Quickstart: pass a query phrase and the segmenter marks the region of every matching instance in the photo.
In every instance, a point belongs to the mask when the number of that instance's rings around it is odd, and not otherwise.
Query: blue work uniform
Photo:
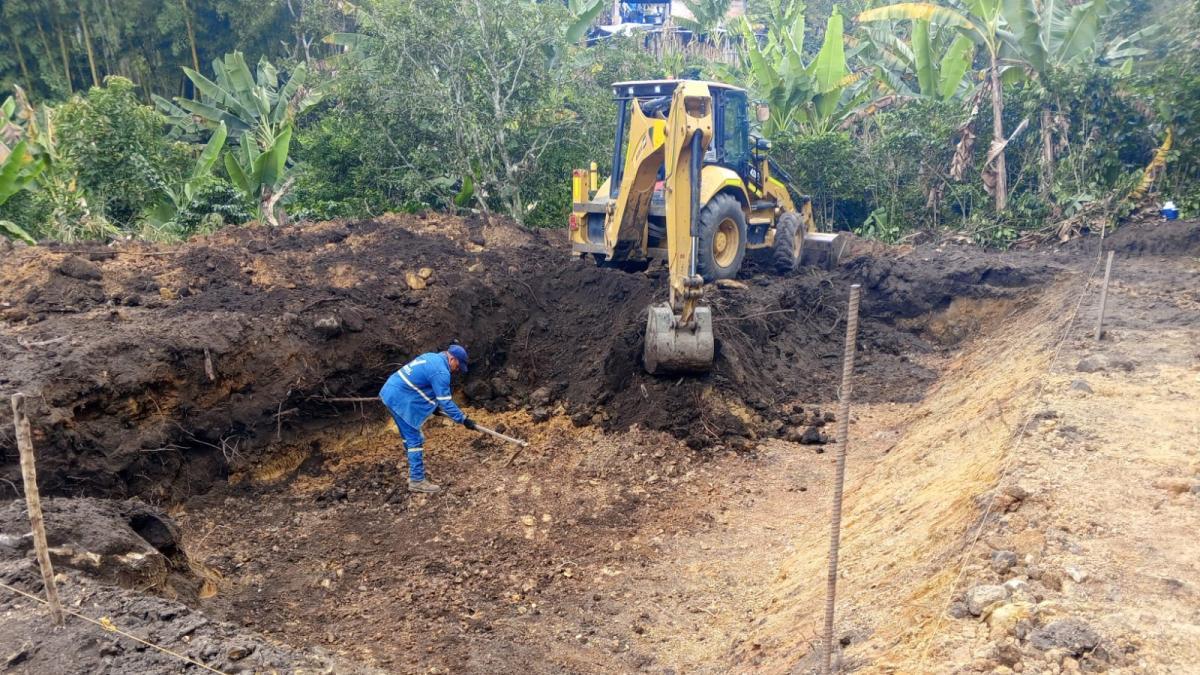
[[[410,481],[424,481],[423,447],[425,441],[420,427],[438,407],[455,422],[462,423],[466,417],[451,398],[449,361],[445,353],[431,352],[420,355],[391,375],[382,388],[379,395],[391,414],[401,434],[406,449]]]

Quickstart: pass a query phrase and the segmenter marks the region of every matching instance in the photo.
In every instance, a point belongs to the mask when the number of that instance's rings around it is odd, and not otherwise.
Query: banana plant
[[[4,147],[0,145],[0,205],[4,204],[12,196],[32,185],[45,167],[44,158],[35,158],[28,148],[28,141],[22,139],[5,155]],[[30,234],[13,222],[6,220],[0,220],[0,233],[33,244],[37,243]]]
[[[743,56],[749,88],[756,97],[768,103],[772,112],[764,127],[765,134],[772,136],[785,132],[799,131],[809,133],[830,130],[864,100],[867,92],[853,89],[860,77],[848,70],[844,42],[844,19],[835,8],[828,22],[822,45],[818,54],[806,63],[804,49],[804,23],[802,15],[778,34],[769,27],[765,46],[760,46],[748,22],[741,22]]]
[[[731,0],[683,0],[683,4],[691,15],[691,18],[681,17],[675,17],[674,21],[681,27],[689,31],[696,36],[702,35],[715,36],[714,42],[720,43],[722,30],[731,5]]]
[[[188,178],[180,184],[172,186],[162,185],[163,198],[147,213],[147,219],[156,226],[161,226],[174,221],[178,214],[190,204],[205,181],[210,176],[224,146],[227,138],[227,127],[221,122],[204,147],[196,161]]]
[[[1100,60],[1129,72],[1134,59],[1148,52],[1136,45],[1141,37],[1158,29],[1152,25],[1129,36],[1116,38],[1110,43],[1104,44],[1101,28],[1110,11],[1106,0],[1090,0],[1076,4],[1069,4],[1064,0],[1044,0],[1039,7],[1028,1],[1008,0],[1005,10],[1009,37],[1003,54],[1005,61],[1015,66],[1006,72],[1007,79],[1030,79],[1043,90],[1040,120],[1042,155],[1041,189],[1048,193],[1054,181],[1056,159],[1053,138],[1054,128],[1066,122],[1056,122],[1051,100],[1053,96],[1051,72],[1077,63]]]
[[[258,62],[256,73],[252,74],[241,52],[235,51],[213,61],[214,82],[196,71],[185,67],[184,72],[200,94],[200,101],[175,96],[173,104],[158,96],[153,98],[163,113],[186,129],[193,123],[213,132],[221,122],[226,125],[231,142],[241,144],[247,134],[263,147],[270,146],[283,129],[291,125],[295,117],[320,101],[321,93],[305,87],[307,72],[304,64],[299,64],[282,85],[278,71],[265,57]]]
[[[243,196],[255,203],[258,217],[273,225],[281,225],[285,215],[276,206],[291,187],[292,179],[286,175],[288,154],[293,128],[288,124],[274,137],[270,145],[261,148],[255,143],[244,143],[224,154],[224,165],[234,185]]]
[[[985,48],[988,58],[986,71],[990,88],[993,116],[993,138],[984,169],[984,184],[994,197],[996,211],[1001,212],[1007,209],[1008,194],[1005,155],[1006,139],[1003,126],[1003,97],[1002,78],[1006,66],[1002,61],[1002,50],[1005,45],[1005,31],[1017,20],[1007,21],[1005,9],[1020,16],[1022,23],[1026,18],[1026,6],[1032,7],[1033,0],[964,0],[962,4],[968,12],[964,13],[949,8],[929,3],[900,3],[867,10],[858,15],[859,23],[907,21],[921,22],[961,31],[973,38]],[[1014,31],[1022,40],[1026,34],[1021,26],[1013,25]]]
[[[570,16],[570,21],[566,30],[566,41],[570,43],[579,43],[584,37],[587,30],[608,5],[608,0],[568,0],[567,9]]]
[[[893,25],[864,24],[863,28],[869,48],[864,60],[870,65],[879,83],[887,90],[904,97],[924,97],[948,100],[965,96],[973,89],[968,75],[974,58],[975,44],[969,37],[954,29],[931,23],[925,19],[912,20],[907,42],[898,34]],[[914,80],[917,86],[915,90],[909,85]]]

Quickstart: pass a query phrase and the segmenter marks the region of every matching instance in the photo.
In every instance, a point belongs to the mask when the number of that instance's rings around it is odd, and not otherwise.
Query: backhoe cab
[[[767,156],[770,143],[750,133],[748,98],[744,90],[724,84],[686,80],[621,82],[613,85],[618,111],[611,175],[600,183],[596,167],[573,172],[573,209],[569,220],[572,254],[594,256],[599,264],[642,270],[654,259],[667,260],[671,294],[666,304],[649,308],[643,363],[649,372],[704,372],[711,368],[714,346],[710,308],[701,305],[704,283],[736,277],[748,249],[769,249],[774,268],[784,274],[805,263],[833,267],[844,243],[839,235],[816,233],[809,199],[801,196],[786,182],[788,178]]]

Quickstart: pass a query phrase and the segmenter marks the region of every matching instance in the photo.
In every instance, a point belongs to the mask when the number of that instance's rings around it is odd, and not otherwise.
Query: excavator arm
[[[667,303],[649,307],[643,362],[649,372],[704,372],[711,368],[714,352],[711,310],[699,304],[703,294],[703,281],[697,270],[702,159],[713,135],[713,100],[709,88],[700,82],[683,82],[675,89],[665,129],[664,158],[664,190],[670,295]]]

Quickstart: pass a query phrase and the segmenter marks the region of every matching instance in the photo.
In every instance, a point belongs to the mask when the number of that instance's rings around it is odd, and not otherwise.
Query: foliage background
[[[731,20],[719,38],[728,49],[705,48],[708,37],[655,44],[641,36],[578,40],[568,32],[592,3],[474,0],[421,3],[411,0],[176,0],[7,0],[0,9],[0,101],[19,86],[55,131],[41,152],[48,162],[34,185],[0,204],[0,220],[9,220],[38,238],[178,237],[254,218],[275,191],[291,218],[363,217],[391,210],[441,209],[506,214],[532,226],[559,227],[568,211],[570,170],[596,162],[608,172],[615,113],[609,85],[618,80],[690,75],[732,81],[767,99],[767,84],[748,62],[754,47],[785,65],[787,54],[772,52],[784,31],[794,30],[797,64],[817,63],[835,10],[846,27],[844,76],[831,109],[822,85],[789,74],[793,100],[825,111],[818,123],[772,126],[773,156],[814,201],[820,224],[895,241],[918,229],[951,229],[1000,247],[1066,220],[1077,228],[1120,217],[1134,205],[1127,200],[1171,129],[1175,141],[1145,200],[1174,199],[1188,215],[1200,212],[1200,153],[1195,142],[1200,114],[1200,1],[1110,0],[1098,45],[1136,34],[1139,57],[1128,66],[1105,60],[1104,53],[1005,84],[1005,133],[1027,124],[1006,149],[1009,205],[998,213],[981,180],[992,120],[986,97],[972,116],[984,60],[979,49],[957,94],[947,98],[900,93],[888,83],[916,88],[916,75],[888,62],[856,14],[888,3],[870,0],[749,0],[746,34]],[[305,66],[308,93],[319,93],[320,103],[296,114],[286,174],[255,196],[238,191],[221,162],[195,176],[209,132],[187,127],[152,103],[150,96],[196,98],[184,66],[212,77],[211,61],[236,50],[252,65],[269,58],[283,81]],[[912,24],[897,20],[884,32],[912,45]],[[29,120],[13,118],[8,127],[29,134]],[[961,144],[966,128],[980,136],[973,144]],[[956,178],[954,162],[963,160],[970,169]],[[1047,172],[1047,145],[1053,145],[1053,169]],[[787,27],[777,17],[803,17]]]

